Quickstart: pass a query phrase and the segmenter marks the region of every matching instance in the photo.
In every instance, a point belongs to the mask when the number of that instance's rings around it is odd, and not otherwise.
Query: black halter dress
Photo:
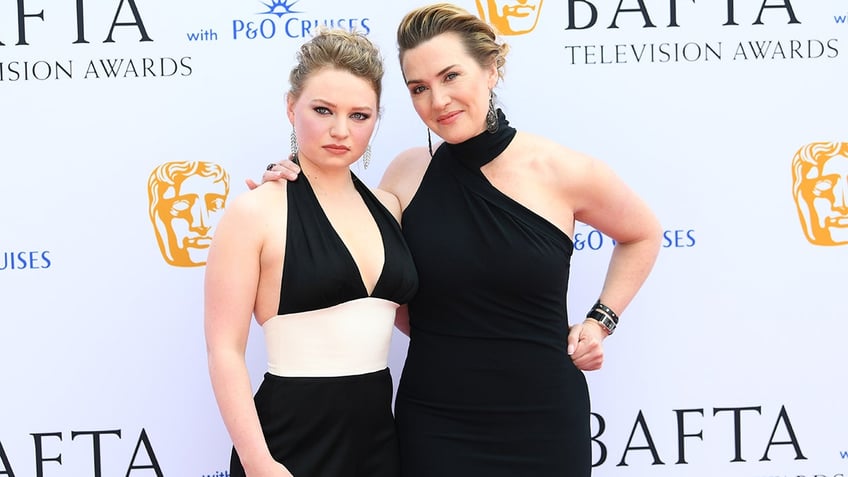
[[[402,229],[419,272],[419,291],[410,304],[411,340],[396,399],[395,411],[403,477],[516,477],[585,477],[591,474],[590,417],[589,396],[585,378],[566,353],[567,320],[566,297],[573,241],[557,227],[496,189],[479,169],[506,149],[516,133],[499,111],[500,127],[494,135],[486,132],[461,144],[444,144],[436,151],[415,196],[403,214]]]

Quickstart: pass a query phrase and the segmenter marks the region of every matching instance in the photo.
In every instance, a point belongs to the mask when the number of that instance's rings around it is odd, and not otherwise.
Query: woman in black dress
[[[379,187],[398,196],[403,208],[402,229],[418,268],[420,289],[409,305],[410,344],[396,399],[395,411],[404,477],[488,476],[583,477],[591,474],[589,393],[581,370],[600,366],[600,343],[613,330],[617,316],[631,300],[650,271],[660,246],[660,226],[648,207],[602,163],[543,138],[515,130],[494,104],[492,91],[500,78],[507,49],[488,24],[454,5],[438,4],[411,11],[397,28],[402,72],[416,111],[431,131],[446,141],[433,151],[421,148],[404,152],[390,165]],[[566,295],[575,220],[592,225],[617,241],[599,305],[567,341]],[[548,114],[562,113],[552,106]]]
[[[378,49],[365,36],[342,30],[325,30],[304,44],[298,52],[298,63],[290,75],[291,88],[287,96],[287,115],[293,126],[292,142],[304,172],[297,181],[267,183],[242,195],[229,205],[218,227],[208,257],[205,281],[205,327],[211,380],[220,411],[234,445],[229,475],[273,477],[398,477],[398,443],[391,409],[392,381],[386,362],[397,308],[414,295],[418,277],[397,221],[401,210],[395,198],[383,192],[369,190],[348,167],[365,154],[378,117],[383,67]],[[253,400],[244,355],[252,314],[263,330],[269,367]]]

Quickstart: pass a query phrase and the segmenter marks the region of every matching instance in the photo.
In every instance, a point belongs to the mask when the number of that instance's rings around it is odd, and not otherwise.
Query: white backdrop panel
[[[848,413],[843,406],[846,322],[843,272],[848,245],[816,245],[805,239],[792,190],[792,159],[799,147],[816,142],[848,142],[845,87],[848,7],[842,0],[689,2],[661,1],[481,0],[482,11],[494,22],[490,9],[524,3],[536,6],[533,30],[503,37],[512,47],[498,99],[515,127],[544,135],[606,161],[651,204],[664,224],[667,239],[652,277],[622,318],[621,330],[607,342],[605,368],[589,374],[595,419],[595,476],[841,476],[848,467]],[[202,329],[202,262],[167,263],[149,216],[148,177],[166,163],[209,163],[227,171],[229,198],[245,191],[244,178],[258,178],[265,163],[287,155],[289,128],[283,112],[288,73],[297,47],[321,23],[363,30],[380,45],[387,63],[381,120],[373,144],[372,167],[355,171],[373,187],[392,157],[404,148],[426,144],[426,130],[413,112],[398,67],[393,32],[403,14],[423,1],[239,1],[210,6],[208,2],[135,0],[57,2],[0,2],[0,373],[0,476],[154,475],[224,476],[230,447],[208,383]],[[579,320],[597,296],[612,243],[590,227],[578,225],[569,304],[571,320]],[[265,366],[263,343],[256,328],[248,348],[251,373],[257,385]],[[848,189],[831,189],[836,224],[846,224]],[[407,340],[396,333],[390,362],[396,380],[400,375]],[[206,209],[204,232],[213,235],[215,211]],[[459,4],[476,13],[478,0],[460,0]]]

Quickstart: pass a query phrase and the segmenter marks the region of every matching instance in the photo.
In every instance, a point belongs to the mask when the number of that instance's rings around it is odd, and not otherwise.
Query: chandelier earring
[[[488,110],[486,117],[486,128],[487,132],[493,134],[497,131],[499,127],[499,123],[496,112],[494,104],[494,94],[490,91]]]
[[[366,170],[369,166],[371,159],[371,145],[369,144],[366,148],[362,158],[364,167]]]

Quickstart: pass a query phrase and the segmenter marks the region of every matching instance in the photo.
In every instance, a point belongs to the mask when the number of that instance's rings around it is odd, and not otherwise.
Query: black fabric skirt
[[[393,385],[389,368],[380,371],[359,375],[332,377],[282,377],[266,373],[254,399],[264,436],[274,459],[286,466],[295,477],[397,477],[399,473],[398,450],[391,404]],[[229,474],[234,477],[244,477],[245,473],[235,449],[233,448]]]
[[[411,342],[396,398],[395,411],[400,453],[402,477],[587,477],[591,476],[590,400],[585,376],[565,353],[523,344],[428,335],[420,332]]]

